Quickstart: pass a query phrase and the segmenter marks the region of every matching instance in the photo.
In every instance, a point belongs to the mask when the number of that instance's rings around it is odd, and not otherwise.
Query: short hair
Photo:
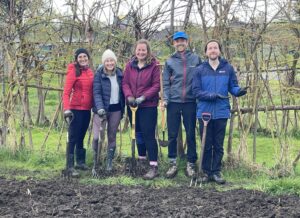
[[[205,47],[204,51],[205,49],[205,53],[206,53],[208,44],[212,42],[216,42],[218,45],[220,52],[222,52],[222,47],[219,41],[215,39],[213,39],[209,40],[206,44]]]

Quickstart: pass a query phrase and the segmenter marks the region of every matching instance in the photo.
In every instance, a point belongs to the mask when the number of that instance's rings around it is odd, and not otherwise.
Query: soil
[[[49,217],[53,216],[62,217],[177,217],[181,218],[186,217],[300,217],[300,198],[296,196],[273,196],[257,191],[240,189],[221,192],[214,189],[190,188],[186,186],[165,188],[158,189],[144,186],[125,186],[115,185],[111,186],[78,184],[78,180],[65,180],[61,179],[51,180],[42,180],[30,179],[22,181],[0,178],[0,217]]]

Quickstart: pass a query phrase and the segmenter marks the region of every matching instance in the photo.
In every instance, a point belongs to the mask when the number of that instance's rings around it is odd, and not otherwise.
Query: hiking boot
[[[106,167],[106,171],[112,171],[112,166],[113,168],[112,162],[114,157],[115,151],[115,146],[114,148],[110,148],[107,153],[107,158]]]
[[[168,179],[174,178],[177,174],[177,170],[178,172],[177,168],[176,163],[171,163],[169,168],[166,174],[166,178],[170,178]]]
[[[193,177],[195,174],[195,163],[192,163],[188,162],[187,164],[186,171],[186,176],[191,177]]]
[[[213,174],[211,178],[213,182],[214,181],[218,184],[225,184],[226,182],[226,180],[222,178],[221,174],[219,173],[215,173],[217,174]]]
[[[143,176],[143,179],[147,180],[151,180],[154,179],[154,178],[159,176],[158,169],[158,167],[156,166],[150,166],[150,168],[148,172]]]
[[[85,161],[86,163],[86,149],[77,149],[76,152],[76,163],[77,163],[75,167],[75,169],[83,170],[87,170],[90,169],[86,166]]]

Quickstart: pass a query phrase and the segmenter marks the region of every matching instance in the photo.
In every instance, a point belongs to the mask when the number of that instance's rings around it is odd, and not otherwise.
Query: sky
[[[137,5],[136,2],[141,1],[146,5],[143,9],[144,14],[154,11],[160,4],[164,0],[122,0],[121,7],[120,6],[119,16],[123,16],[127,14],[130,9],[128,5]],[[233,14],[241,20],[241,21],[248,22],[253,12],[254,4],[255,0],[239,0],[239,2],[244,2],[244,6],[237,7],[237,5],[235,2],[232,7]],[[56,8],[62,13],[66,14],[70,14],[70,7],[65,5],[66,0],[53,0],[54,6]],[[99,19],[105,23],[112,22],[112,12],[108,7],[102,11],[101,15],[99,15]],[[267,0],[268,8],[267,6],[268,14],[268,19],[272,18],[278,8],[274,3],[278,0]],[[177,9],[175,12],[175,25],[184,21],[185,9]],[[190,21],[198,24],[202,23],[196,7],[195,5],[190,16]],[[257,7],[254,13],[258,16],[263,13],[265,9],[263,0],[257,0]],[[206,17],[208,22],[208,26],[213,24],[214,20],[212,14],[211,7],[206,7]],[[95,0],[85,0],[85,8],[89,10]],[[177,0],[175,2],[175,7],[179,7],[185,4]],[[165,7],[170,8],[170,0],[168,0]],[[83,0],[78,0],[79,4]],[[284,2],[284,0],[278,2]],[[170,25],[167,22],[166,25]]]

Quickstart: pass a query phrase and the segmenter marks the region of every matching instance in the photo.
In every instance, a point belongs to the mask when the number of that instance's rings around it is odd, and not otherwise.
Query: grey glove
[[[101,117],[105,116],[106,115],[106,111],[103,109],[99,109],[97,112],[97,114]]]
[[[70,124],[73,119],[74,115],[72,111],[70,110],[65,110],[64,113],[64,118],[68,125]]]
[[[71,117],[73,117],[73,112],[70,110],[65,110],[64,113],[64,118]]]
[[[137,105],[141,105],[140,104],[145,101],[145,96],[141,96],[137,98],[136,99],[135,101]]]
[[[229,99],[230,97],[231,96],[226,96],[219,94],[217,94],[217,98],[224,99]]]
[[[135,98],[131,96],[130,95],[127,99],[128,104],[131,106],[135,106],[136,105]]]

